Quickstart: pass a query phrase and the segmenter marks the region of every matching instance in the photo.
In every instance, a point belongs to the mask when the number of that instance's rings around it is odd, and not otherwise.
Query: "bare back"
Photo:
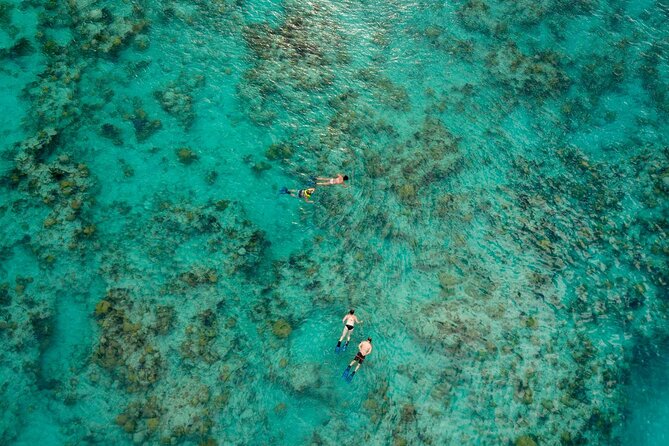
[[[342,184],[344,183],[344,179],[342,174],[338,174],[337,177],[333,178],[330,179],[330,184]]]
[[[344,324],[346,325],[355,326],[356,323],[360,323],[359,322],[358,318],[354,315],[350,314],[347,314],[343,319]]]
[[[366,341],[362,341],[359,345],[359,350],[362,355],[366,356],[370,354],[372,350],[372,346],[370,342],[365,340]]]

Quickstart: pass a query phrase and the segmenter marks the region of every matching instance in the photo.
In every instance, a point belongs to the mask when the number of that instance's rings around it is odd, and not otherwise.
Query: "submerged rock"
[[[557,53],[548,51],[538,53],[531,55],[524,54],[512,41],[501,49],[490,52],[487,57],[486,64],[493,76],[506,87],[517,94],[522,94],[530,98],[543,100],[565,92],[571,84],[571,80],[562,67],[562,59]]]
[[[112,124],[106,123],[101,126],[100,131],[101,136],[111,140],[113,144],[119,146],[123,145],[122,134],[121,129]]]
[[[111,303],[106,300],[101,300],[96,306],[95,311],[95,315],[98,316],[102,316],[106,314],[111,308]]]
[[[177,157],[180,162],[185,165],[189,165],[198,159],[197,155],[194,151],[187,147],[183,147],[176,150]]]
[[[273,334],[279,338],[286,338],[292,333],[292,328],[288,322],[282,319],[275,321],[272,326],[272,330]]]
[[[144,142],[162,127],[161,121],[157,119],[151,120],[143,109],[139,108],[128,118],[133,125],[135,132],[136,138],[138,142]]]
[[[259,175],[266,171],[271,169],[272,165],[266,162],[262,161],[259,162],[254,164],[251,169],[255,175]]]
[[[279,402],[274,408],[274,413],[278,415],[284,415],[287,408],[287,407],[286,403],[282,402]]]
[[[6,58],[13,59],[27,56],[34,53],[35,49],[29,39],[25,38],[21,38],[9,48],[5,49],[0,49],[0,59],[4,59]]]
[[[523,435],[523,436],[518,437],[515,442],[515,446],[538,446],[537,442],[531,437],[527,435]]]
[[[269,160],[286,160],[292,157],[294,152],[294,148],[288,144],[282,143],[273,144],[266,150],[265,155]]]
[[[188,131],[195,121],[195,113],[193,105],[193,92],[204,85],[205,80],[204,76],[200,75],[189,77],[183,75],[176,81],[171,83],[162,90],[158,90],[154,92],[154,96],[159,102],[162,108],[168,113],[177,119],[184,129]]]

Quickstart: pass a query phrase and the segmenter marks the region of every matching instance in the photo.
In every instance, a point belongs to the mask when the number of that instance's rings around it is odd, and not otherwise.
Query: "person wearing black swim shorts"
[[[359,350],[353,360],[348,366],[344,372],[343,377],[346,381],[350,382],[355,374],[358,370],[366,357],[372,352],[372,347],[371,343],[372,339],[370,336],[366,341],[362,341],[359,345]],[[353,372],[350,372],[351,368],[357,361],[357,366]]]
[[[354,309],[351,309],[348,314],[345,315],[342,321],[345,326],[342,333],[335,350],[337,354],[341,351],[345,351],[350,341],[351,334],[354,329],[355,323],[362,323],[354,314]],[[348,339],[342,348],[341,343],[345,336]]]

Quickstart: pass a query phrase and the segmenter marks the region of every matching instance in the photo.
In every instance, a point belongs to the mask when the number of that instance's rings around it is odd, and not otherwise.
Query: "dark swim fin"
[[[341,346],[337,345],[339,346],[336,346],[335,351],[335,353],[340,353],[341,350],[342,352],[342,350]]]
[[[344,371],[342,375],[342,379],[348,381],[349,373],[351,369],[351,366],[348,366]]]
[[[287,187],[282,187],[279,192],[281,194],[289,194],[289,192]]]
[[[345,378],[346,382],[350,383],[351,382],[353,378],[356,373],[354,370],[352,373],[351,373]]]

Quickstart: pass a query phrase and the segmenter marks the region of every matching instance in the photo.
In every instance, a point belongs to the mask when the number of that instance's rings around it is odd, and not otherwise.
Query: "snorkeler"
[[[359,350],[354,359],[348,366],[341,377],[350,383],[353,377],[360,367],[366,357],[372,352],[372,347],[371,343],[372,339],[370,336],[366,341],[362,341],[359,345]],[[358,363],[354,371],[350,372],[352,367],[357,361]]]
[[[349,179],[348,175],[338,174],[335,178],[321,177],[315,177],[316,182],[317,181],[316,185],[321,186],[336,185],[340,184],[344,187],[349,187],[345,185],[345,181],[348,181]]]
[[[310,199],[311,195],[315,192],[315,188],[311,188],[295,190],[288,189],[284,186],[280,191],[281,194],[288,194],[294,197],[304,199],[308,203],[314,203]]]
[[[345,315],[342,321],[345,326],[336,347],[335,352],[338,353],[341,351],[345,351],[349,343],[352,331],[353,331],[355,323],[362,323],[354,314],[354,309],[351,309],[348,314]],[[341,343],[345,336],[347,336],[346,342],[342,349]]]

